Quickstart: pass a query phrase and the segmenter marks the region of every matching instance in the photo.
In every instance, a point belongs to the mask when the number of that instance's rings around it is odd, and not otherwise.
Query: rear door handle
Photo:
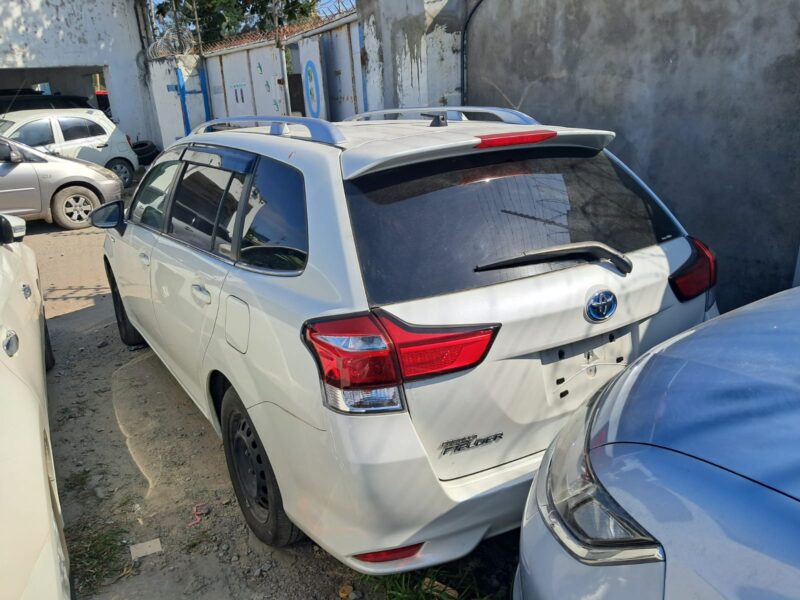
[[[149,267],[150,263],[150,257],[148,254],[144,253],[139,253],[139,258],[142,263],[145,267]]]
[[[104,143],[94,146],[98,149],[106,148],[110,145],[108,143]]]
[[[191,290],[192,294],[196,300],[204,304],[211,304],[211,295],[209,291],[201,284],[191,284]]]

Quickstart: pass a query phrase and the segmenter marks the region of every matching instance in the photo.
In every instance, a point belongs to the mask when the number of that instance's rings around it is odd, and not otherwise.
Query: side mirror
[[[21,153],[6,142],[0,142],[0,162],[19,163],[23,162],[24,158]]]
[[[106,229],[115,228],[119,229],[123,226],[124,220],[124,204],[122,200],[103,205],[91,212],[89,217],[92,225],[96,227]]]
[[[0,244],[7,244],[22,241],[26,233],[26,222],[21,218],[11,215],[0,215]]]

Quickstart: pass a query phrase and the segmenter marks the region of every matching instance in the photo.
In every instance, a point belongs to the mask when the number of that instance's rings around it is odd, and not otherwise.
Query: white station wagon
[[[604,147],[615,137],[612,132],[544,126],[524,114],[504,109],[449,107],[432,116],[367,114],[339,124],[292,117],[241,117],[209,122],[162,153],[143,179],[127,211],[120,201],[95,210],[92,223],[108,229],[104,255],[122,340],[128,345],[149,344],[222,436],[235,492],[250,528],[267,544],[279,546],[298,540],[301,530],[346,565],[366,573],[393,573],[448,561],[469,553],[482,539],[519,526],[530,482],[549,443],[572,412],[643,351],[714,314],[715,258],[705,245],[689,236],[658,198]]]

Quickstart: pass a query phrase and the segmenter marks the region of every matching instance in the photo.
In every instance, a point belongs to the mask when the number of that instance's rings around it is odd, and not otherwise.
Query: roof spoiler
[[[517,148],[544,147],[556,146],[594,149],[599,151],[605,148],[615,137],[615,133],[610,131],[539,126],[534,129],[517,128],[504,134],[512,139],[526,133],[555,133],[538,141],[515,141],[511,143],[497,144],[487,147],[483,139],[473,135],[465,135],[455,139],[446,140],[439,137],[431,138],[431,146],[406,149],[389,141],[374,142],[347,151],[342,154],[342,169],[344,179],[352,179],[367,174],[406,165],[457,156]]]

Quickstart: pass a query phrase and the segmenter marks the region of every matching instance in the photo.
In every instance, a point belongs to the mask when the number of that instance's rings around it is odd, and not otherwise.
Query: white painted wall
[[[205,61],[206,70],[208,77],[208,84],[211,103],[212,115],[215,117],[221,117],[228,116],[225,95],[225,87],[221,65],[222,57],[220,56],[207,57]]]
[[[222,62],[228,114],[223,116],[248,116],[255,114],[255,102],[250,79],[250,69],[248,63],[248,55],[246,51],[222,55]]]
[[[339,121],[368,107],[382,106],[382,97],[371,102],[366,92],[369,87],[363,73],[360,26],[354,15],[348,15],[340,21],[326,24],[317,29],[300,33],[286,40],[286,45],[291,48],[293,71],[302,77],[306,116]],[[288,114],[285,88],[280,82],[283,78],[280,51],[271,40],[239,47],[221,49],[205,57],[213,115],[217,119],[229,116]],[[379,61],[373,60],[368,63],[380,67]],[[376,94],[382,94],[379,84]]]
[[[157,128],[144,71],[143,51],[132,0],[4,0],[0,4],[0,83],[3,81],[3,69],[31,69],[61,67],[100,66],[105,71],[107,88],[115,117],[119,119],[121,129],[135,139],[156,139]]]
[[[255,99],[255,113],[259,115],[287,115],[284,87],[278,82],[283,79],[281,61],[281,51],[273,45],[268,45],[248,50],[249,56],[251,80]]]
[[[182,73],[186,92],[185,96],[186,112],[190,131],[207,120],[200,81],[199,67],[201,63],[195,54],[177,57],[160,59],[150,63],[150,85],[156,110],[156,115],[162,143],[165,147],[186,135],[186,125],[180,97],[178,70]]]

